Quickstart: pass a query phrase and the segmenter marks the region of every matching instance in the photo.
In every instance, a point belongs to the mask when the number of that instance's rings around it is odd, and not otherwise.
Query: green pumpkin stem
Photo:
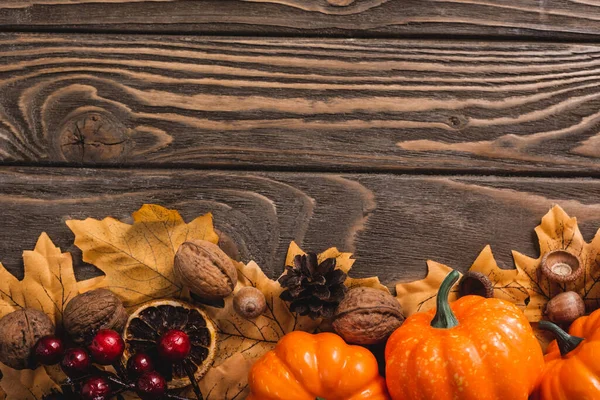
[[[555,336],[560,350],[561,356],[565,356],[576,348],[584,339],[579,337],[570,335],[562,329],[553,323],[548,321],[539,321],[538,327],[543,330],[550,331]]]
[[[449,294],[451,289],[456,283],[460,277],[459,271],[452,270],[443,281],[439,288],[436,301],[437,303],[437,308],[435,316],[430,325],[435,328],[448,329],[452,328],[458,325],[458,321],[451,308],[448,299]]]

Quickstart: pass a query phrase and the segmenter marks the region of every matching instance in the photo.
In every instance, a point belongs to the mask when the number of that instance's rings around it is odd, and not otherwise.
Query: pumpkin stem
[[[555,335],[560,350],[561,356],[565,356],[576,348],[584,339],[579,337],[570,335],[562,329],[553,323],[548,321],[539,321],[538,327],[543,330],[549,331]]]
[[[435,328],[446,329],[452,328],[458,325],[458,321],[451,308],[448,299],[449,294],[451,289],[456,283],[460,277],[459,271],[452,270],[443,281],[439,288],[436,301],[437,303],[437,308],[435,316],[430,325]]]

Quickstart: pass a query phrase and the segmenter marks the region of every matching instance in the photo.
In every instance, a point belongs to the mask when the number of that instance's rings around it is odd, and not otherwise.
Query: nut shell
[[[551,299],[546,305],[546,314],[550,321],[560,324],[568,324],[585,314],[585,303],[579,294],[572,291],[567,291],[559,294]]]
[[[241,316],[247,319],[254,319],[263,314],[266,309],[266,300],[264,295],[261,291],[254,287],[244,287],[235,294],[233,301],[233,305],[236,312]]]
[[[82,344],[91,341],[96,332],[102,329],[111,329],[121,333],[128,318],[128,315],[120,299],[112,292],[106,289],[97,289],[79,295],[73,298],[67,305],[64,312],[63,323],[66,331],[76,343]]]
[[[36,343],[41,337],[55,334],[55,328],[49,317],[41,311],[33,309],[28,308],[15,311],[3,317],[0,321],[0,362],[16,370],[30,369],[34,369],[36,366],[33,355],[33,348]]]
[[[213,301],[223,299],[231,294],[237,282],[237,271],[233,263],[226,253],[216,245],[210,242],[201,240],[195,240],[184,242],[177,251],[174,262],[174,271],[176,276],[180,283],[189,288],[191,292],[203,299]]]
[[[564,250],[555,250],[544,254],[541,261],[541,273],[547,277],[550,280],[556,283],[563,284],[576,281],[578,279],[582,276],[584,268],[581,259],[576,255]]]
[[[356,287],[350,289],[336,310],[332,324],[335,331],[348,343],[364,345],[382,343],[403,323],[404,319],[401,306],[393,296],[381,290],[367,287]]]

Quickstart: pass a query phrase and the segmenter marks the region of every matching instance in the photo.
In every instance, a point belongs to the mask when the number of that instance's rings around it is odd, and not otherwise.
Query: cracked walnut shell
[[[180,283],[189,288],[191,292],[205,300],[220,300],[230,295],[237,284],[237,270],[231,259],[214,243],[202,240],[191,240],[183,243],[179,248],[175,256],[174,265],[174,271],[176,276]]]
[[[404,319],[401,306],[393,296],[384,291],[368,287],[355,287],[350,289],[336,310],[332,324],[335,331],[348,343],[364,345],[382,343],[403,323]]]

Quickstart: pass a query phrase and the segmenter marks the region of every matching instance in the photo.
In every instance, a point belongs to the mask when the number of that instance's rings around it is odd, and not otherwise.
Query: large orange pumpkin
[[[448,301],[449,292],[460,276],[453,270],[445,279],[440,287],[437,298],[437,310],[414,314],[405,320],[404,324],[393,333],[387,344],[385,353],[387,386],[393,400],[526,400],[534,389],[544,365],[542,350],[526,317],[514,304],[498,299],[488,299],[477,296],[465,296],[450,305]]]
[[[310,334],[299,330],[286,335],[280,340],[275,349],[267,353],[253,365],[249,374],[249,384],[251,392],[247,400],[312,400],[324,398],[328,400],[388,400],[385,381],[379,374],[375,357],[365,348],[346,344],[342,338],[332,333]]]
[[[539,327],[553,332],[557,338],[548,347],[546,357],[546,365],[538,387],[533,398],[541,400],[595,400],[600,399],[600,310],[597,310],[587,317],[578,318],[571,326],[568,334],[552,323],[545,321],[540,322]]]

